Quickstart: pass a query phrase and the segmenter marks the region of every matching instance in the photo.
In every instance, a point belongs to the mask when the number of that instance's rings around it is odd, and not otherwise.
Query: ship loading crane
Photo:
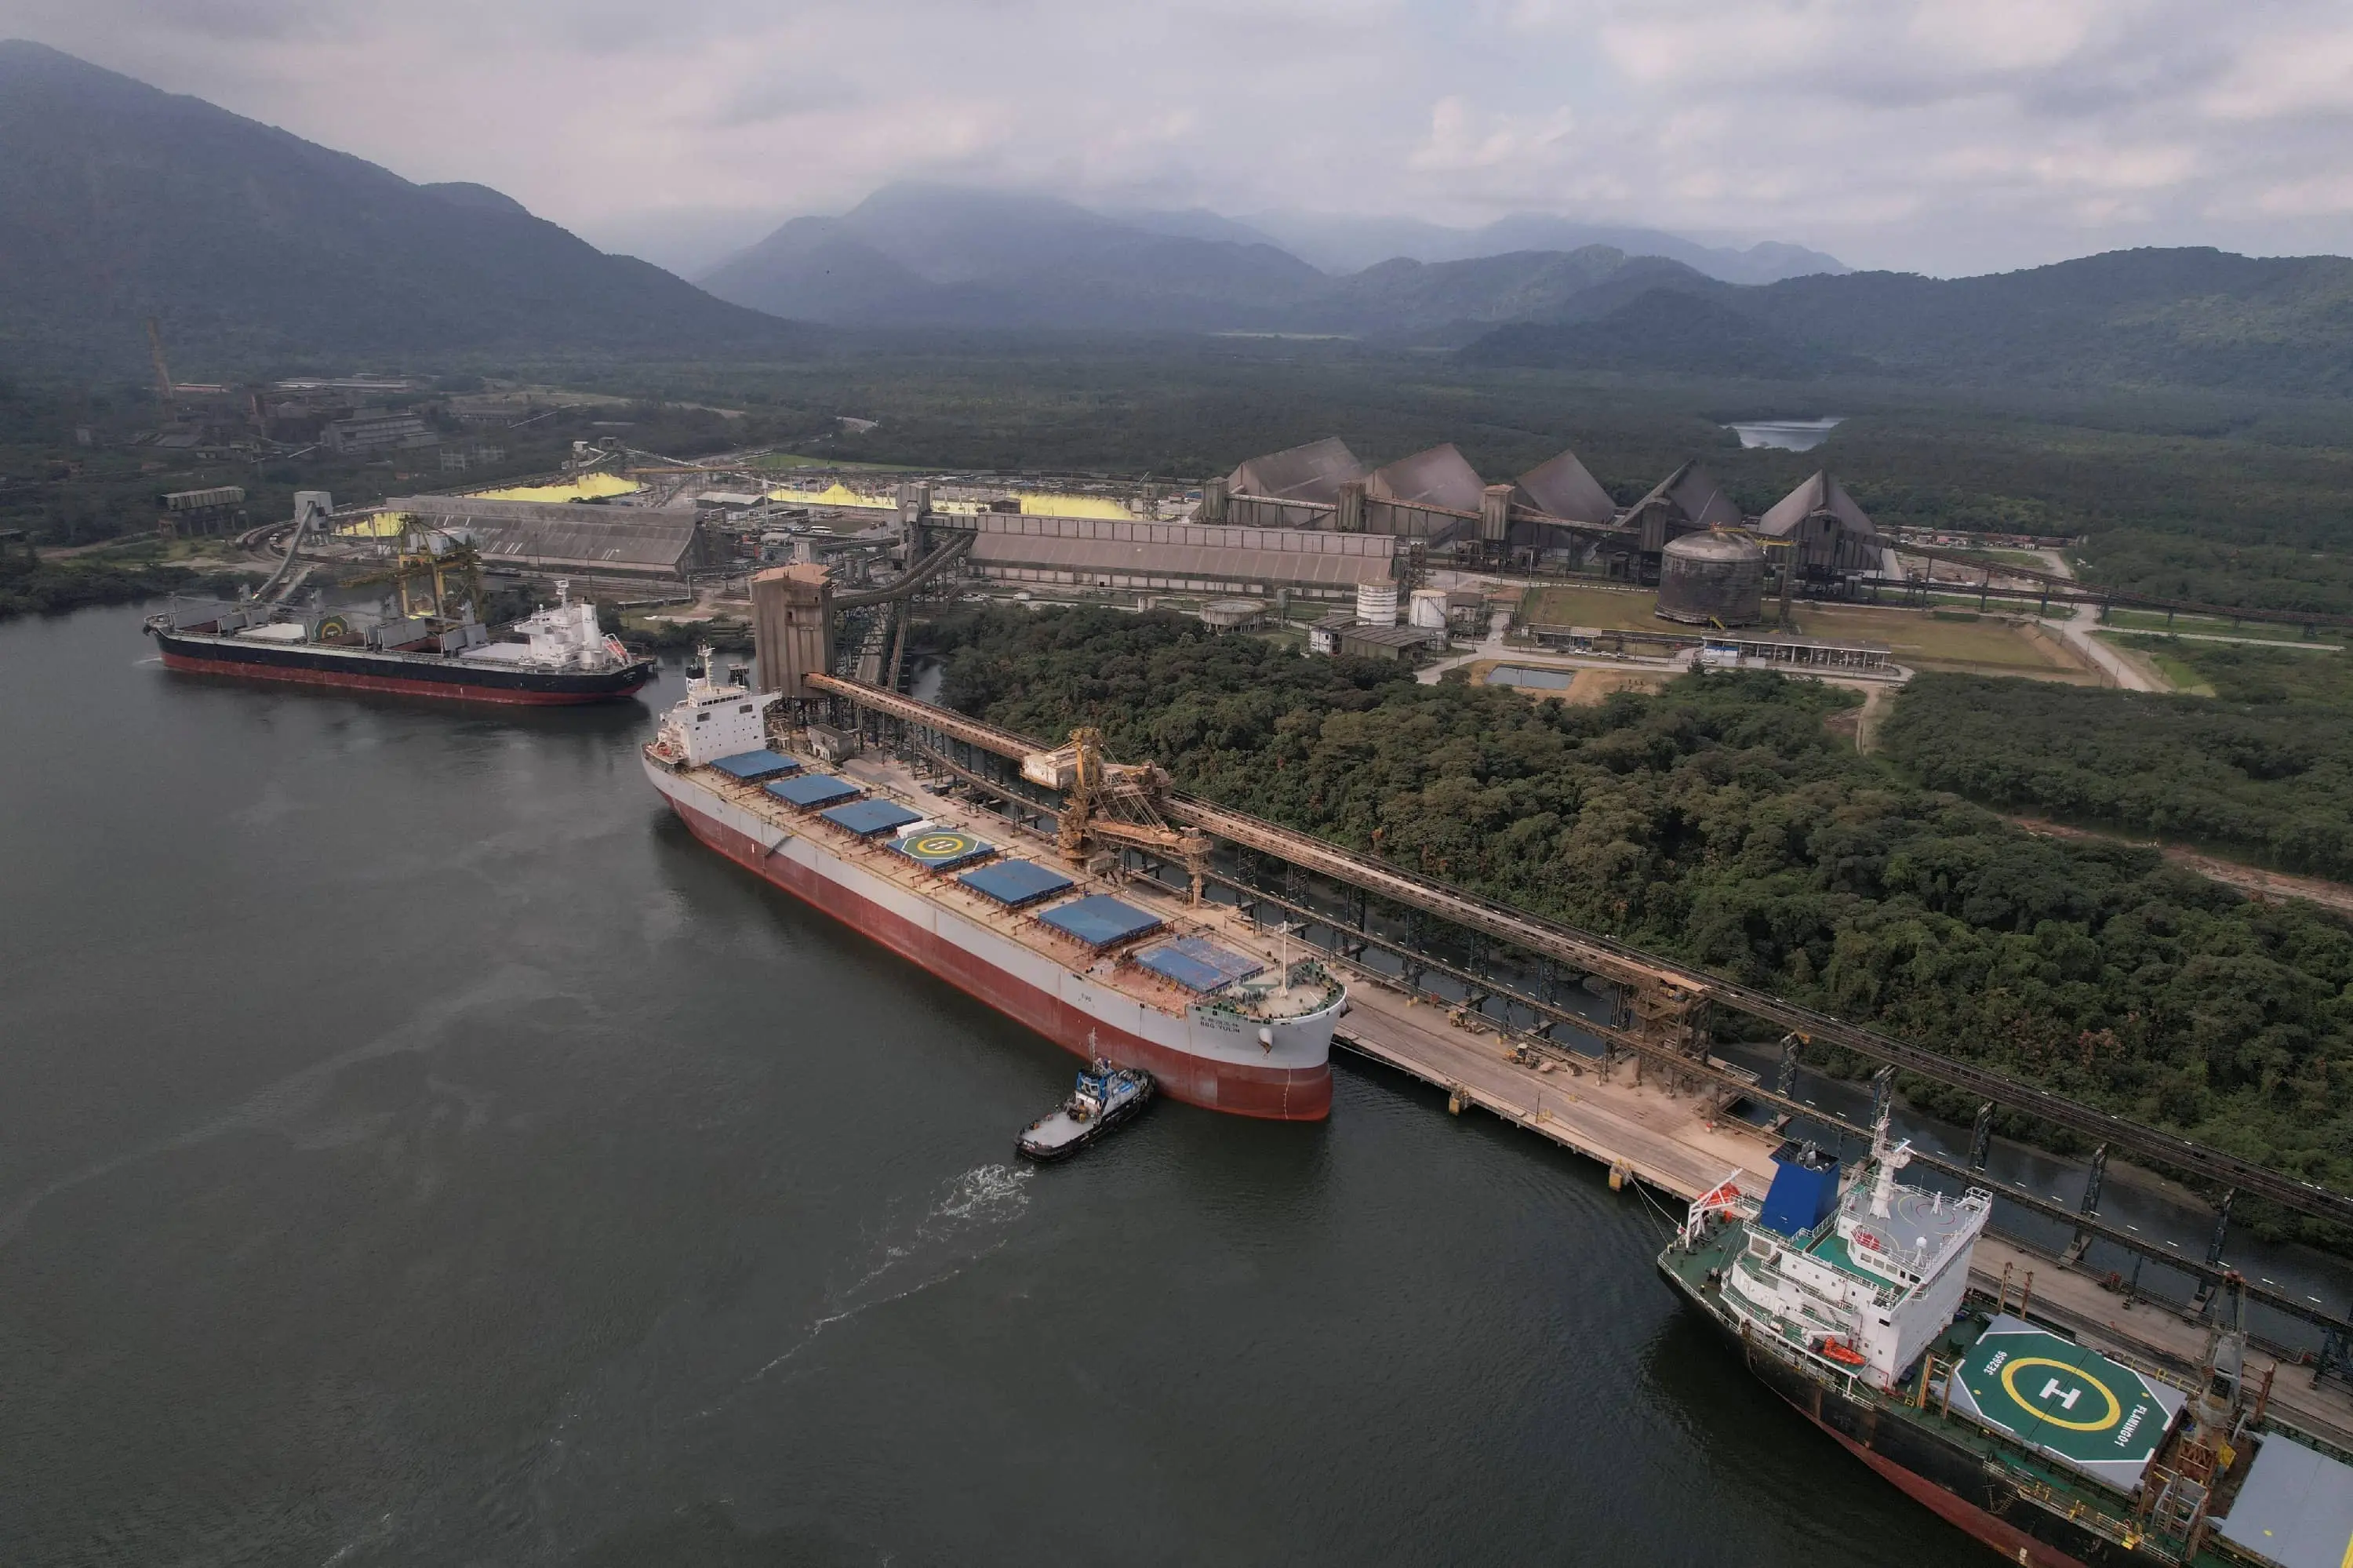
[[[458,586],[457,600],[469,606],[479,619],[486,601],[479,554],[470,543],[451,542],[436,550],[431,536],[417,527],[415,518],[403,518],[406,527],[397,558],[385,569],[351,578],[344,586],[353,588],[390,586],[395,589],[401,617],[450,616],[452,580]],[[430,592],[413,592],[411,584],[430,583]]]
[[[1023,778],[1064,795],[1064,804],[1057,821],[1057,848],[1066,861],[1082,866],[1103,847],[1130,848],[1183,863],[1187,871],[1189,900],[1198,906],[1203,894],[1205,863],[1212,846],[1208,836],[1194,829],[1171,827],[1157,805],[1168,796],[1169,779],[1155,764],[1113,765],[1103,758],[1100,731],[1083,726],[1071,731],[1070,745],[1053,751],[1029,751],[1021,758]]]

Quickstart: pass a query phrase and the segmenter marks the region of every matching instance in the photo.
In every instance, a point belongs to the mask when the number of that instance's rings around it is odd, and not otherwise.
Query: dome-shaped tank
[[[1713,531],[1687,535],[1668,542],[1662,553],[1656,613],[1662,618],[1693,624],[1750,625],[1761,620],[1765,553],[1756,543],[1743,535]]]

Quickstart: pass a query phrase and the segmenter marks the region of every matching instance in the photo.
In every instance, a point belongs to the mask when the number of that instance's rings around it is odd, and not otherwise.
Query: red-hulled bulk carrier
[[[890,758],[854,755],[828,766],[798,731],[775,732],[767,715],[777,695],[704,680],[694,682],[643,751],[648,777],[701,842],[1081,1056],[1147,1070],[1172,1098],[1239,1115],[1307,1121],[1326,1118],[1331,1102],[1330,1042],[1345,991],[1319,962],[1297,960],[1234,909],[1197,901],[1146,879],[1096,875],[1046,853],[1029,859],[991,841],[1016,831],[991,812],[935,791]]]

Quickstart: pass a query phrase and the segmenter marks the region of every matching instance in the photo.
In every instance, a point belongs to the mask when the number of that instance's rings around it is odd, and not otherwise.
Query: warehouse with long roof
[[[1395,539],[1387,536],[1312,530],[987,513],[932,517],[934,527],[974,530],[976,538],[966,563],[982,576],[999,581],[1092,589],[1122,589],[1240,594],[1268,588],[1289,588],[1309,597],[1351,598],[1359,583],[1389,581],[1393,575]]]
[[[650,578],[681,582],[705,564],[703,535],[693,514],[632,507],[488,499],[466,496],[422,495],[387,500],[385,511],[409,514],[429,527],[461,534],[474,546],[486,567],[588,577]]]

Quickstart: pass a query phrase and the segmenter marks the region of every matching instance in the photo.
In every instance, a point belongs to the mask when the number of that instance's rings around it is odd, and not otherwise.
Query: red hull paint
[[[175,671],[246,679],[257,679],[455,700],[522,705],[572,705],[617,700],[632,694],[639,688],[580,694],[481,687],[449,683],[301,669],[289,667],[200,659],[165,651],[160,655],[164,667]]]
[[[1883,1478],[1911,1498],[1967,1534],[1999,1552],[2005,1559],[2030,1568],[2087,1568],[2079,1559],[2040,1540],[1888,1459],[1817,1420],[1814,1424]]]
[[[673,799],[672,807],[698,839],[772,884],[885,946],[987,1005],[1083,1058],[1092,1051],[1154,1074],[1162,1093],[1185,1103],[1257,1118],[1300,1121],[1326,1119],[1332,1091],[1329,1064],[1315,1069],[1253,1068],[1186,1054],[1111,1026],[787,859],[768,855],[756,842]]]

